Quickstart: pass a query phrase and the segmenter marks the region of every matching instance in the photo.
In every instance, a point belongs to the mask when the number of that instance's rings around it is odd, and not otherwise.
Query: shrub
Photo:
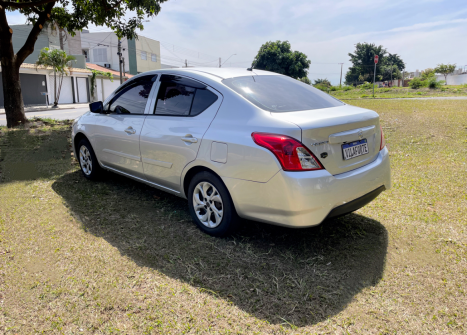
[[[363,90],[364,89],[371,89],[373,88],[373,84],[368,82],[366,82],[358,87],[361,87],[359,88]],[[376,88],[376,83],[375,86]]]
[[[327,92],[328,92],[329,87],[327,85],[319,84],[314,84],[316,85],[312,85],[316,88],[322,91]]]
[[[436,89],[441,88],[442,84],[442,81],[438,81],[435,77],[428,79],[428,84],[427,86],[431,89]]]
[[[344,91],[348,91],[353,89],[353,87],[351,86],[345,86],[342,88]],[[465,86],[467,87],[467,83]]]
[[[330,91],[338,91],[340,88],[337,86],[331,86],[330,89]]]
[[[328,87],[332,85],[331,84],[330,81],[326,78],[324,79],[318,79],[314,80],[314,85],[323,85]]]
[[[362,97],[360,98],[365,98],[369,97],[369,95],[364,94],[360,96]]]
[[[311,80],[307,77],[303,77],[299,79],[298,80],[306,84],[311,85]]]
[[[426,84],[419,78],[413,78],[409,83],[409,87],[413,89],[417,89],[422,87]]]

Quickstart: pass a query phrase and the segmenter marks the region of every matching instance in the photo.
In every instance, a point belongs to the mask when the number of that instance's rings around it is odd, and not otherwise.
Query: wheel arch
[[[190,168],[189,169],[185,174],[183,180],[183,184],[182,184],[185,197],[188,198],[188,191],[189,185],[193,177],[200,172],[205,171],[210,172],[214,174],[220,178],[220,177],[216,172],[209,168],[205,166],[199,165],[197,165]]]
[[[182,188],[185,198],[189,199],[188,198],[188,191],[189,185],[193,177],[200,172],[205,171],[209,172],[213,174],[219,178],[230,194],[230,191],[225,184],[222,178],[217,172],[210,168],[206,166],[202,165],[194,165],[196,166],[189,167],[183,177]]]
[[[75,136],[74,137],[73,142],[73,146],[75,153],[75,157],[77,158],[78,151],[78,147],[77,147],[79,143],[82,139],[85,139],[89,141],[90,142],[86,135],[85,134],[81,132],[77,132]]]

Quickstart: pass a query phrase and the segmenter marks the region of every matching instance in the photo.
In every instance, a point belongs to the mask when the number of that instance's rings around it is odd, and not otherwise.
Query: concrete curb
[[[67,105],[69,104],[63,105],[59,105],[59,108],[55,109],[53,109],[50,107],[48,108],[44,106],[30,107],[25,107],[25,113],[39,112],[46,111],[55,111],[64,110],[75,109],[86,108],[89,106],[89,102],[85,104],[73,104]],[[0,115],[5,114],[5,110],[3,108],[1,109],[0,110]]]

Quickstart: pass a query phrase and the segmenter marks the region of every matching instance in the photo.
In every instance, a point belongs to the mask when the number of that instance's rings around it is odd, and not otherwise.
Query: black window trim
[[[126,82],[115,91],[109,101],[106,105],[111,106],[113,102],[117,99],[117,95],[123,90],[130,86],[131,86],[136,83],[138,83],[139,80],[143,78],[153,76],[151,77],[156,77],[153,81],[153,85],[150,92],[154,89],[154,85],[158,84],[159,78],[159,74],[155,74],[151,75],[149,74],[132,79]],[[147,105],[149,102],[151,94],[150,94],[146,103],[146,106],[143,112],[144,113],[139,113],[121,114],[113,112],[105,111],[103,111],[107,114],[112,115],[123,115],[127,116],[132,115],[149,115],[145,113]]]
[[[181,75],[177,73],[162,73],[158,80],[158,85],[157,92],[154,92],[154,101],[155,99],[154,107],[151,113],[145,115],[152,116],[160,116],[181,117],[196,117],[202,114],[221,98],[223,101],[223,95],[218,91],[207,84],[199,80],[185,75]],[[216,100],[204,110],[200,113],[196,115],[187,115],[165,114],[154,114],[157,106],[157,98],[162,82],[162,75],[170,75],[177,76],[192,80],[202,84],[207,87],[205,88],[217,96]],[[193,99],[190,108],[190,113],[193,104],[194,98]]]

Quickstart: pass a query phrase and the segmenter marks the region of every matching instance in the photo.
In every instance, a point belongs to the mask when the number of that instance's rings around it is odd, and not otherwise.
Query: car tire
[[[100,166],[93,149],[90,143],[87,139],[82,139],[79,143],[77,147],[77,158],[80,165],[81,171],[86,178],[90,180],[98,180],[101,175],[102,169]]]
[[[240,219],[236,211],[231,197],[226,187],[219,177],[212,173],[207,171],[203,171],[195,175],[190,182],[187,195],[189,210],[195,224],[204,232],[210,235],[219,237],[228,236],[237,230],[240,223]]]

